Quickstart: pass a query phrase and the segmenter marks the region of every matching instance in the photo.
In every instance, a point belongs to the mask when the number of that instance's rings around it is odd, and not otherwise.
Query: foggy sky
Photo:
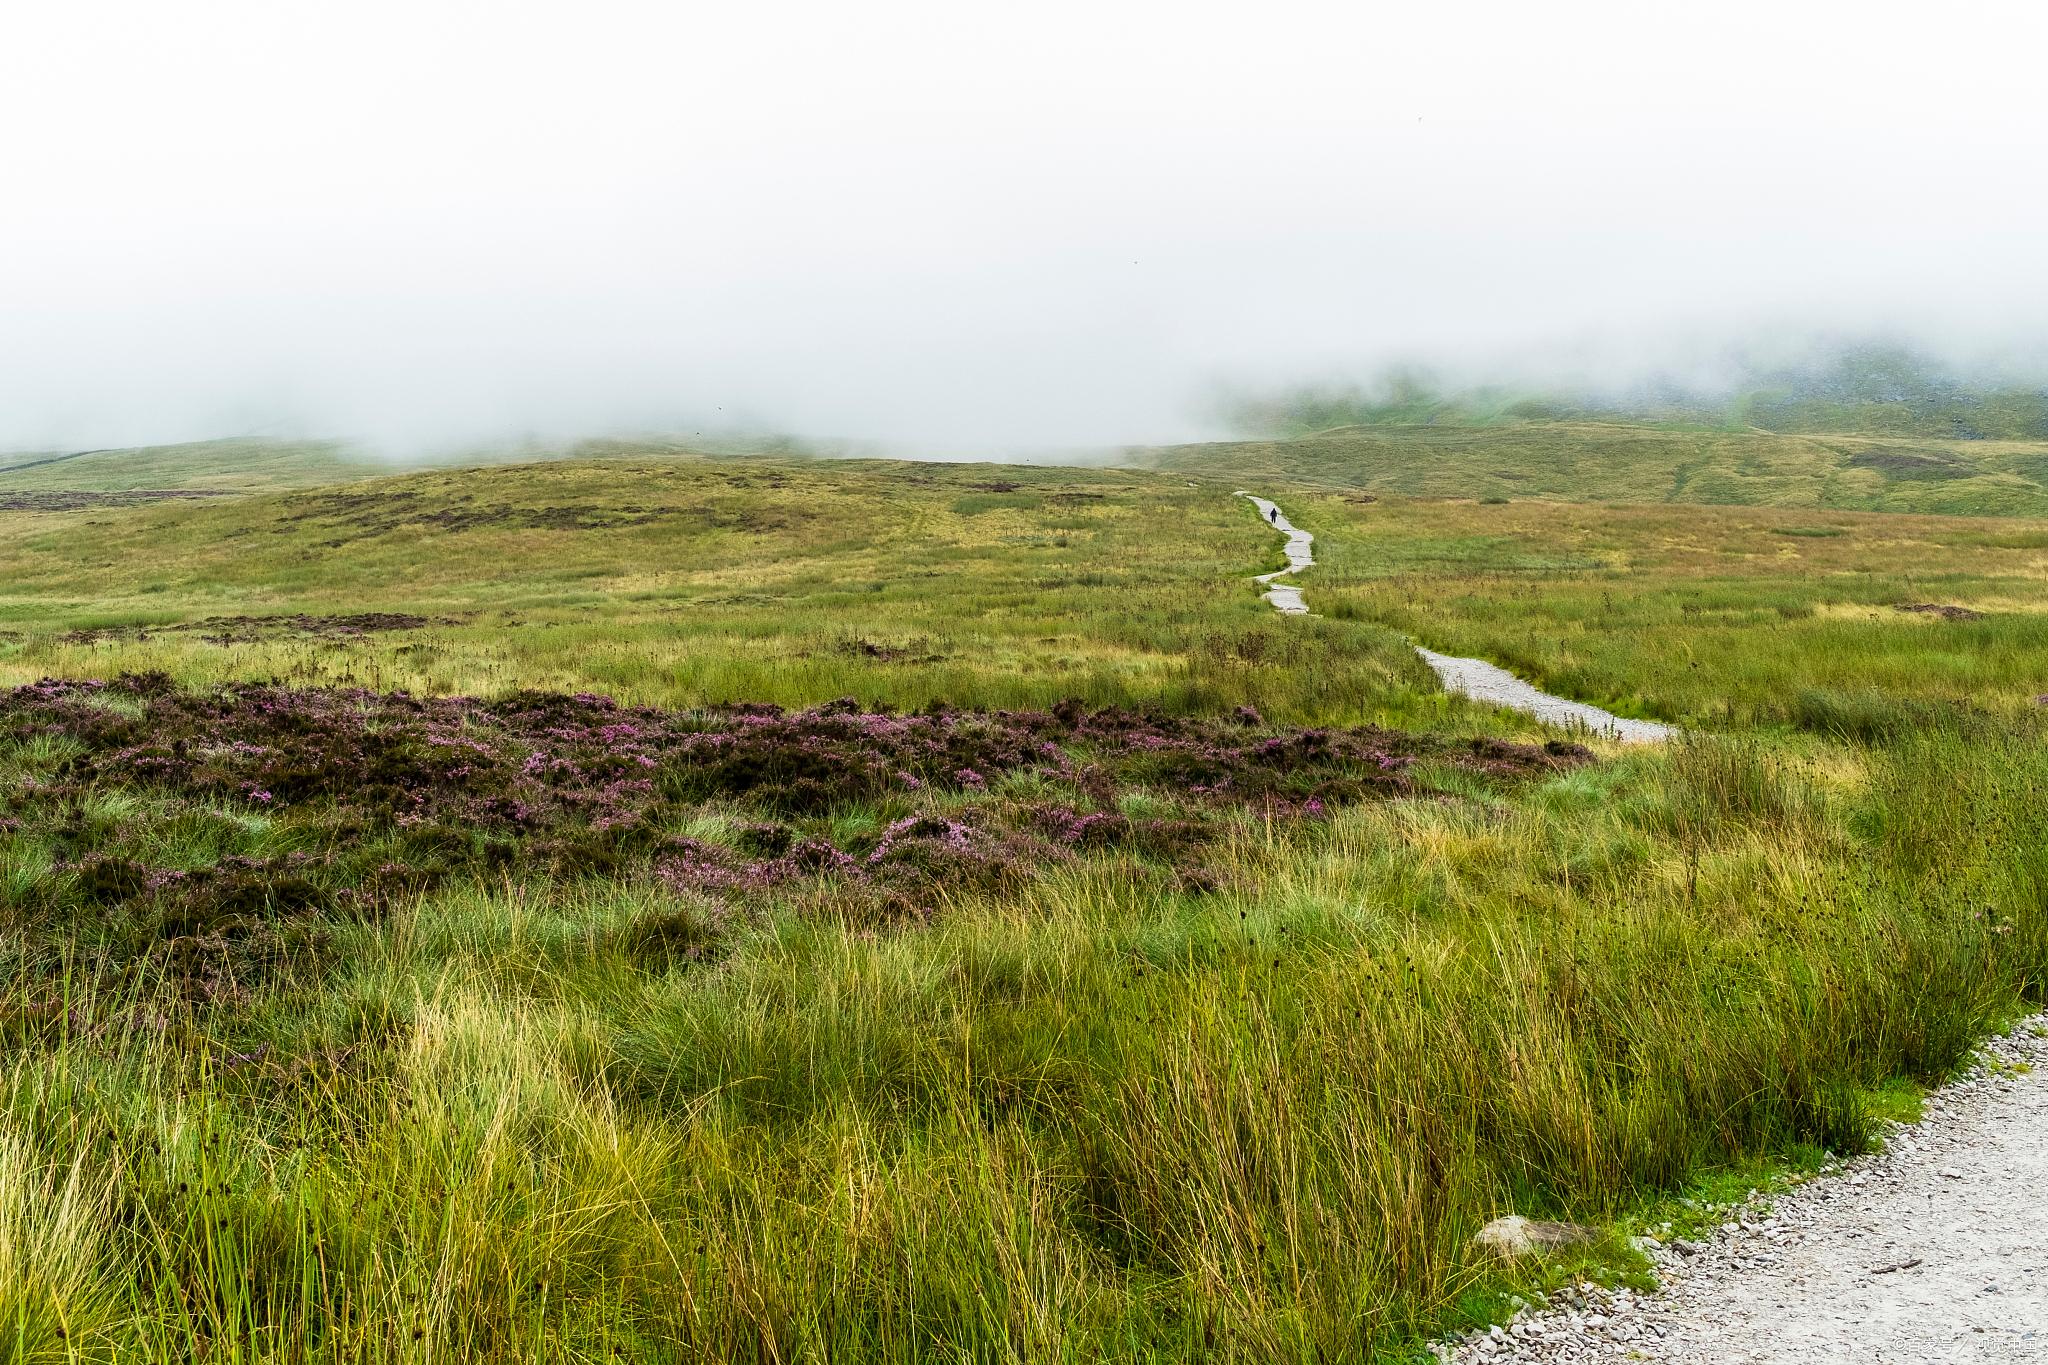
[[[1453,367],[1632,369],[1736,339],[1814,328],[1903,332],[1970,361],[2038,353],[2048,328],[2048,18],[2039,4],[1184,3],[487,4],[74,1],[0,6],[0,447],[77,447],[266,432],[359,437],[391,451],[495,439],[746,422],[942,453],[1018,451],[1198,435],[1207,386],[1353,375],[1402,357]]]

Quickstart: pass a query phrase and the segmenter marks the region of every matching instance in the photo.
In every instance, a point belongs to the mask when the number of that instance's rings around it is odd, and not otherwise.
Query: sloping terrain
[[[321,485],[374,476],[390,466],[331,442],[230,439],[150,447],[0,454],[0,508],[37,505],[23,494],[47,493],[144,495],[168,491],[187,493],[239,493]]]

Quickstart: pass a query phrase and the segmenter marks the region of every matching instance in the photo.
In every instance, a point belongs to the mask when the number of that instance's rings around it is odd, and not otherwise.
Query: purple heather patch
[[[648,878],[677,891],[729,900],[821,878],[913,897],[1009,885],[1024,869],[1085,850],[1116,848],[1182,868],[1211,836],[1211,817],[1238,807],[1295,819],[1413,790],[1409,769],[1422,756],[1503,780],[1586,761],[1582,747],[1431,738],[1384,730],[1269,727],[1250,707],[1218,720],[1068,702],[1047,711],[869,710],[847,699],[799,711],[749,703],[686,711],[624,706],[601,695],[524,692],[493,700],[244,684],[184,691],[159,674],[103,682],[46,680],[0,695],[0,741],[66,740],[0,803],[0,837],[40,839],[60,861],[31,900],[53,936],[79,931],[81,906],[112,912],[107,933],[143,956],[185,939],[213,945],[199,954],[215,978],[231,944],[277,938],[256,926],[342,913],[362,915],[449,878],[519,870],[542,876]],[[305,852],[281,858],[221,858],[208,868],[150,867],[133,855],[150,843],[134,822],[108,830],[79,818],[82,801],[108,791],[131,792],[204,820],[236,808],[261,810]],[[891,820],[871,841],[844,847],[799,824],[866,807]],[[727,846],[673,835],[707,810],[742,816]],[[1175,816],[1132,820],[1117,807],[1137,792],[1174,807]],[[1001,794],[1007,777],[1030,777],[1045,795],[1027,803]],[[1182,884],[1214,881],[1195,868]]]

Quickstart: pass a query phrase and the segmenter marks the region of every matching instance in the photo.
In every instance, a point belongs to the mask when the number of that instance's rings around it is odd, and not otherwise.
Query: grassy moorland
[[[2048,858],[2037,835],[2048,762],[2024,680],[2037,524],[1761,510],[1410,503],[1270,484],[1328,560],[1304,580],[1322,619],[1276,619],[1243,579],[1275,554],[1235,485],[1145,473],[627,459],[406,477],[243,499],[8,513],[1,529],[0,855],[0,1339],[14,1360],[1392,1360],[1533,1276],[1633,1271],[1621,1230],[1694,1180],[1868,1143],[1903,1085],[1935,1081],[2048,986]],[[1660,751],[1591,750],[1440,699],[1400,642],[1405,629],[1718,730]],[[1469,1234],[1506,1210],[1586,1220],[1612,1232],[1569,1263],[1506,1271],[1473,1251]],[[1779,699],[1805,691],[1891,720],[1832,726]],[[1976,622],[1892,612],[1906,597],[1979,608]]]
[[[12,515],[0,532],[0,679],[159,670],[187,683],[249,678],[442,694],[528,687],[602,691],[634,702],[804,704],[845,696],[912,709],[934,700],[992,705],[1153,702],[1187,710],[1251,704],[1301,718],[1395,719],[1402,708],[1444,711],[1393,632],[1361,622],[1279,622],[1243,581],[1273,558],[1272,542],[1246,504],[1212,488],[1146,474],[960,465],[619,459],[418,473],[322,491],[80,512]]]

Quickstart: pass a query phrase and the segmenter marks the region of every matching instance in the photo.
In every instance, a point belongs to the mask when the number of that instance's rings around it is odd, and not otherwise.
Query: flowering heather
[[[1340,804],[1411,791],[1411,766],[1424,757],[1499,777],[1581,762],[1583,749],[1432,739],[1374,729],[1282,729],[1243,711],[1224,721],[1064,704],[1049,711],[872,711],[844,701],[795,712],[753,704],[678,711],[626,707],[600,695],[524,692],[493,700],[244,684],[192,692],[151,674],[108,681],[43,681],[0,696],[0,744],[18,768],[0,836],[41,849],[51,868],[17,907],[58,924],[93,923],[128,956],[161,955],[169,942],[264,943],[250,958],[274,956],[274,925],[364,913],[448,878],[516,867],[561,877],[631,877],[728,900],[822,879],[873,885],[913,899],[1006,885],[1030,865],[1111,847],[1178,866],[1210,839],[1207,823],[1239,807],[1310,819]],[[206,830],[211,854],[164,867],[148,829],[172,818]],[[833,813],[863,810],[880,816],[879,833],[841,845],[822,828]],[[90,815],[115,793],[157,805],[149,816],[109,822]],[[1134,792],[1176,804],[1175,817],[1134,820],[1117,809]],[[731,827],[719,843],[678,833],[710,813]],[[1004,794],[1006,779],[1029,779],[1031,799]]]

